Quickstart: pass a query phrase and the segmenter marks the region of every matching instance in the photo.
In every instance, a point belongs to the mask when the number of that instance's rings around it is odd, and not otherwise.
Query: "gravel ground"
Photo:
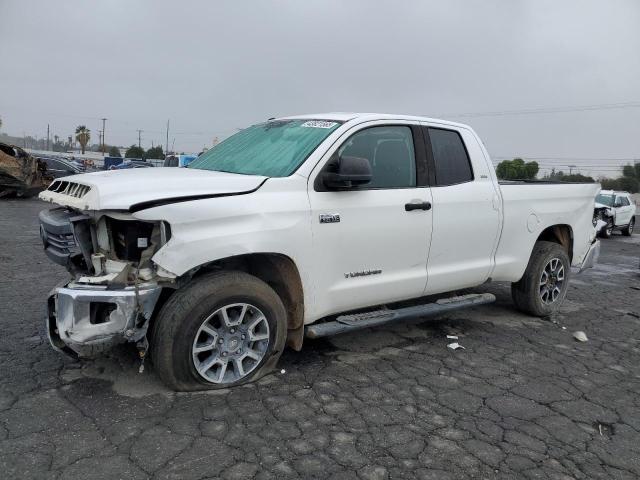
[[[1,478],[86,479],[318,478],[353,479],[417,478],[421,479],[476,478],[631,479],[640,477],[640,269],[640,235],[603,240],[601,263],[595,269],[574,278],[562,312],[550,321],[520,315],[512,309],[508,285],[494,283],[477,290],[497,294],[498,303],[407,326],[371,330],[320,341],[307,341],[302,352],[286,351],[277,372],[252,385],[213,393],[177,394],[166,390],[154,374],[152,365],[139,375],[133,349],[122,347],[103,359],[76,363],[53,351],[41,336],[46,293],[67,274],[44,257],[38,235],[37,212],[46,205],[34,200],[5,200],[0,203],[0,309],[3,333],[0,338],[0,473]],[[457,334],[466,350],[447,350],[447,334]],[[585,331],[590,341],[581,344],[571,337],[576,330]]]

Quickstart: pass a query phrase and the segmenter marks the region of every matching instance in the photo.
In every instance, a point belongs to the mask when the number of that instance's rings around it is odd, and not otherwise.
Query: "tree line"
[[[539,165],[536,161],[526,162],[520,158],[513,158],[515,159],[501,161],[496,167],[496,171],[497,177],[501,180],[529,180],[537,178],[539,171]],[[597,179],[604,189],[609,190],[623,190],[632,193],[637,193],[640,189],[640,162],[633,165],[627,165],[623,167],[622,175],[616,179],[604,178]],[[550,172],[544,175],[541,179],[546,180],[568,182],[582,182],[591,183],[597,181],[593,177],[580,174],[566,173],[564,171],[553,168]]]

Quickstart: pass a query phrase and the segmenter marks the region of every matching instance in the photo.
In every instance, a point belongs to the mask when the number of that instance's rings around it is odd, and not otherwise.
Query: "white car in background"
[[[633,232],[635,222],[636,206],[629,192],[606,190],[602,190],[597,196],[595,202],[595,220],[601,220],[606,223],[599,232],[600,236],[607,238],[611,236],[613,230],[620,230],[625,236],[630,236]]]

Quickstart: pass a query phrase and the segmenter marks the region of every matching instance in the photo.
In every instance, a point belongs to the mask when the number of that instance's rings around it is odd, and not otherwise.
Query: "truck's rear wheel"
[[[512,284],[512,298],[517,308],[526,313],[536,316],[547,316],[555,312],[563,302],[567,292],[570,273],[570,259],[562,246],[556,243],[544,241],[539,241],[534,246],[533,251],[523,277],[517,282]]]
[[[163,307],[154,326],[151,341],[151,358],[160,377],[172,389],[182,391],[225,388],[256,380],[274,367],[282,351],[286,335],[286,311],[279,297],[271,287],[259,279],[243,272],[218,272],[200,277],[191,282],[173,295]]]

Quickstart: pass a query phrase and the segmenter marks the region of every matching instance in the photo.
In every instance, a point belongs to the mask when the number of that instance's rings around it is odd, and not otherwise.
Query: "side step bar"
[[[496,299],[494,295],[489,293],[472,294],[441,299],[431,303],[392,310],[382,310],[338,316],[336,320],[322,323],[314,324],[305,327],[305,336],[309,338],[319,338],[353,331],[385,324],[394,323],[411,319],[418,319],[429,316],[433,316],[452,311],[484,304],[493,303]]]

